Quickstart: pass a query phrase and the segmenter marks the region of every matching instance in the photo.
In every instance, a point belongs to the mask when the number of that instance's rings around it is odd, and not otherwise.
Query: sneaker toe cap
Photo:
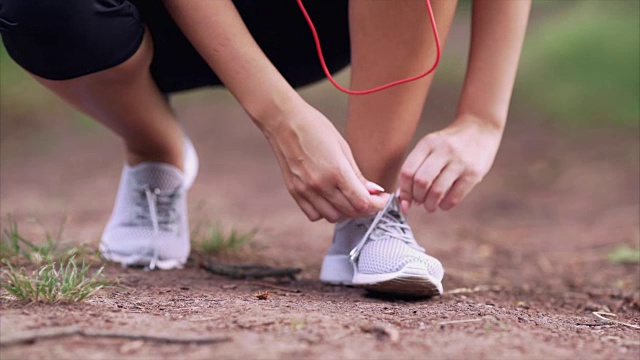
[[[420,271],[442,282],[444,270],[439,260],[422,252],[412,249],[403,248],[403,251],[391,252],[382,251],[376,246],[365,246],[362,251],[358,261],[358,271],[365,274],[381,274],[399,272],[409,265],[415,271]]]
[[[414,271],[422,271],[432,277],[440,281],[443,279],[444,271],[440,261],[428,255],[424,254],[423,256],[407,256],[394,260],[397,265],[393,268],[392,272],[400,271],[410,266]]]

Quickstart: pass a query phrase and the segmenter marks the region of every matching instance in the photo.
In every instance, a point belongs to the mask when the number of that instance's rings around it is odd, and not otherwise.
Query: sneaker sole
[[[353,273],[353,266],[348,255],[326,255],[323,260],[320,275],[320,280],[322,283],[334,285],[352,285]]]
[[[431,297],[440,295],[444,292],[441,282],[430,275],[426,274],[423,266],[408,264],[401,270],[395,273],[379,274],[362,274],[355,271],[352,283],[354,286],[364,288],[373,292],[403,296],[418,297]]]
[[[127,267],[132,266],[149,267],[152,260],[151,256],[129,255],[115,253],[109,250],[101,244],[99,248],[101,257],[108,261],[120,264]],[[156,259],[156,267],[161,270],[182,269],[186,263],[186,260],[172,259]]]

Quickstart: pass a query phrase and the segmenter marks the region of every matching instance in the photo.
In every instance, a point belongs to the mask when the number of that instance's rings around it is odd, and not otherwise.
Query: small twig
[[[617,324],[640,330],[640,325],[631,324],[608,318],[605,316],[613,317],[617,317],[617,315],[615,314],[602,311],[596,311],[598,312],[593,312],[593,315],[602,320],[607,322],[611,322]]]
[[[472,288],[459,288],[450,290],[445,292],[445,294],[451,295],[458,294],[466,294],[479,292],[490,291],[498,291],[502,290],[501,287],[497,286],[483,285],[479,285]]]
[[[443,321],[438,323],[438,325],[442,327],[443,326],[447,325],[465,323],[480,322],[486,320],[482,318],[478,318],[476,319],[471,319],[459,320]]]
[[[295,276],[303,270],[296,268],[276,268],[260,265],[233,265],[221,264],[210,260],[201,262],[201,267],[215,274],[221,275],[237,279],[252,278],[257,278],[257,279],[269,277],[288,277],[295,280]]]
[[[595,327],[599,327],[606,326],[604,327],[609,327],[612,325],[604,325],[601,323],[576,323],[576,326],[582,326]]]
[[[201,344],[208,344],[229,341],[232,339],[227,336],[190,338],[184,337],[169,337],[153,335],[145,335],[129,334],[118,332],[99,331],[82,329],[77,326],[69,326],[55,328],[43,329],[33,332],[26,332],[11,334],[4,334],[0,340],[0,346],[9,346],[32,343],[38,340],[74,336],[79,336],[91,338],[110,338],[145,341],[157,343],[174,344],[178,343]]]

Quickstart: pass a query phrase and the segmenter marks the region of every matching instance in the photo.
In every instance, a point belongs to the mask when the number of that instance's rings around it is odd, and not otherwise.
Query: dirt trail
[[[323,286],[317,280],[321,259],[330,242],[332,226],[308,223],[286,192],[268,145],[239,108],[220,93],[213,102],[179,101],[178,110],[201,155],[201,173],[190,194],[191,220],[212,219],[243,229],[261,227],[249,260],[272,265],[298,266],[304,269],[298,281],[277,283],[290,291],[276,290],[252,281],[232,280],[206,273],[193,264],[180,271],[148,273],[109,265],[107,275],[120,278],[122,287],[102,291],[83,305],[16,305],[5,296],[0,296],[1,334],[71,325],[128,333],[182,336],[225,335],[231,340],[212,344],[159,344],[150,342],[75,337],[38,341],[32,344],[0,348],[1,358],[107,359],[124,358],[336,359],[513,358],[637,358],[640,354],[640,331],[599,322],[591,312],[608,309],[625,322],[640,323],[640,266],[612,264],[606,258],[610,250],[623,243],[639,245],[639,152],[637,131],[599,129],[591,133],[556,130],[517,105],[493,171],[463,205],[453,211],[429,216],[414,210],[409,217],[420,242],[446,266],[445,295],[432,300],[411,302],[371,297],[358,289]],[[66,238],[95,247],[112,204],[121,163],[119,144],[102,129],[74,130],[59,126],[64,119],[50,119],[52,126],[42,135],[25,139],[4,136],[1,144],[1,214],[13,213],[27,236],[37,234],[37,229],[24,220],[34,216],[52,229],[67,215]],[[439,127],[453,115],[453,90],[439,90],[430,100],[420,133]],[[344,98],[330,91],[307,92],[311,101],[342,127]],[[259,291],[270,291],[268,300],[259,300],[253,295]],[[452,320],[475,320],[471,322],[440,324]]]

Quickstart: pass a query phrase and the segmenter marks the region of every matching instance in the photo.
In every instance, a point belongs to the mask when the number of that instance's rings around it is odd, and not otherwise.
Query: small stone
[[[137,351],[144,346],[144,342],[141,340],[134,340],[136,341],[131,341],[124,344],[119,348],[119,352],[123,354],[129,354],[133,353]]]

